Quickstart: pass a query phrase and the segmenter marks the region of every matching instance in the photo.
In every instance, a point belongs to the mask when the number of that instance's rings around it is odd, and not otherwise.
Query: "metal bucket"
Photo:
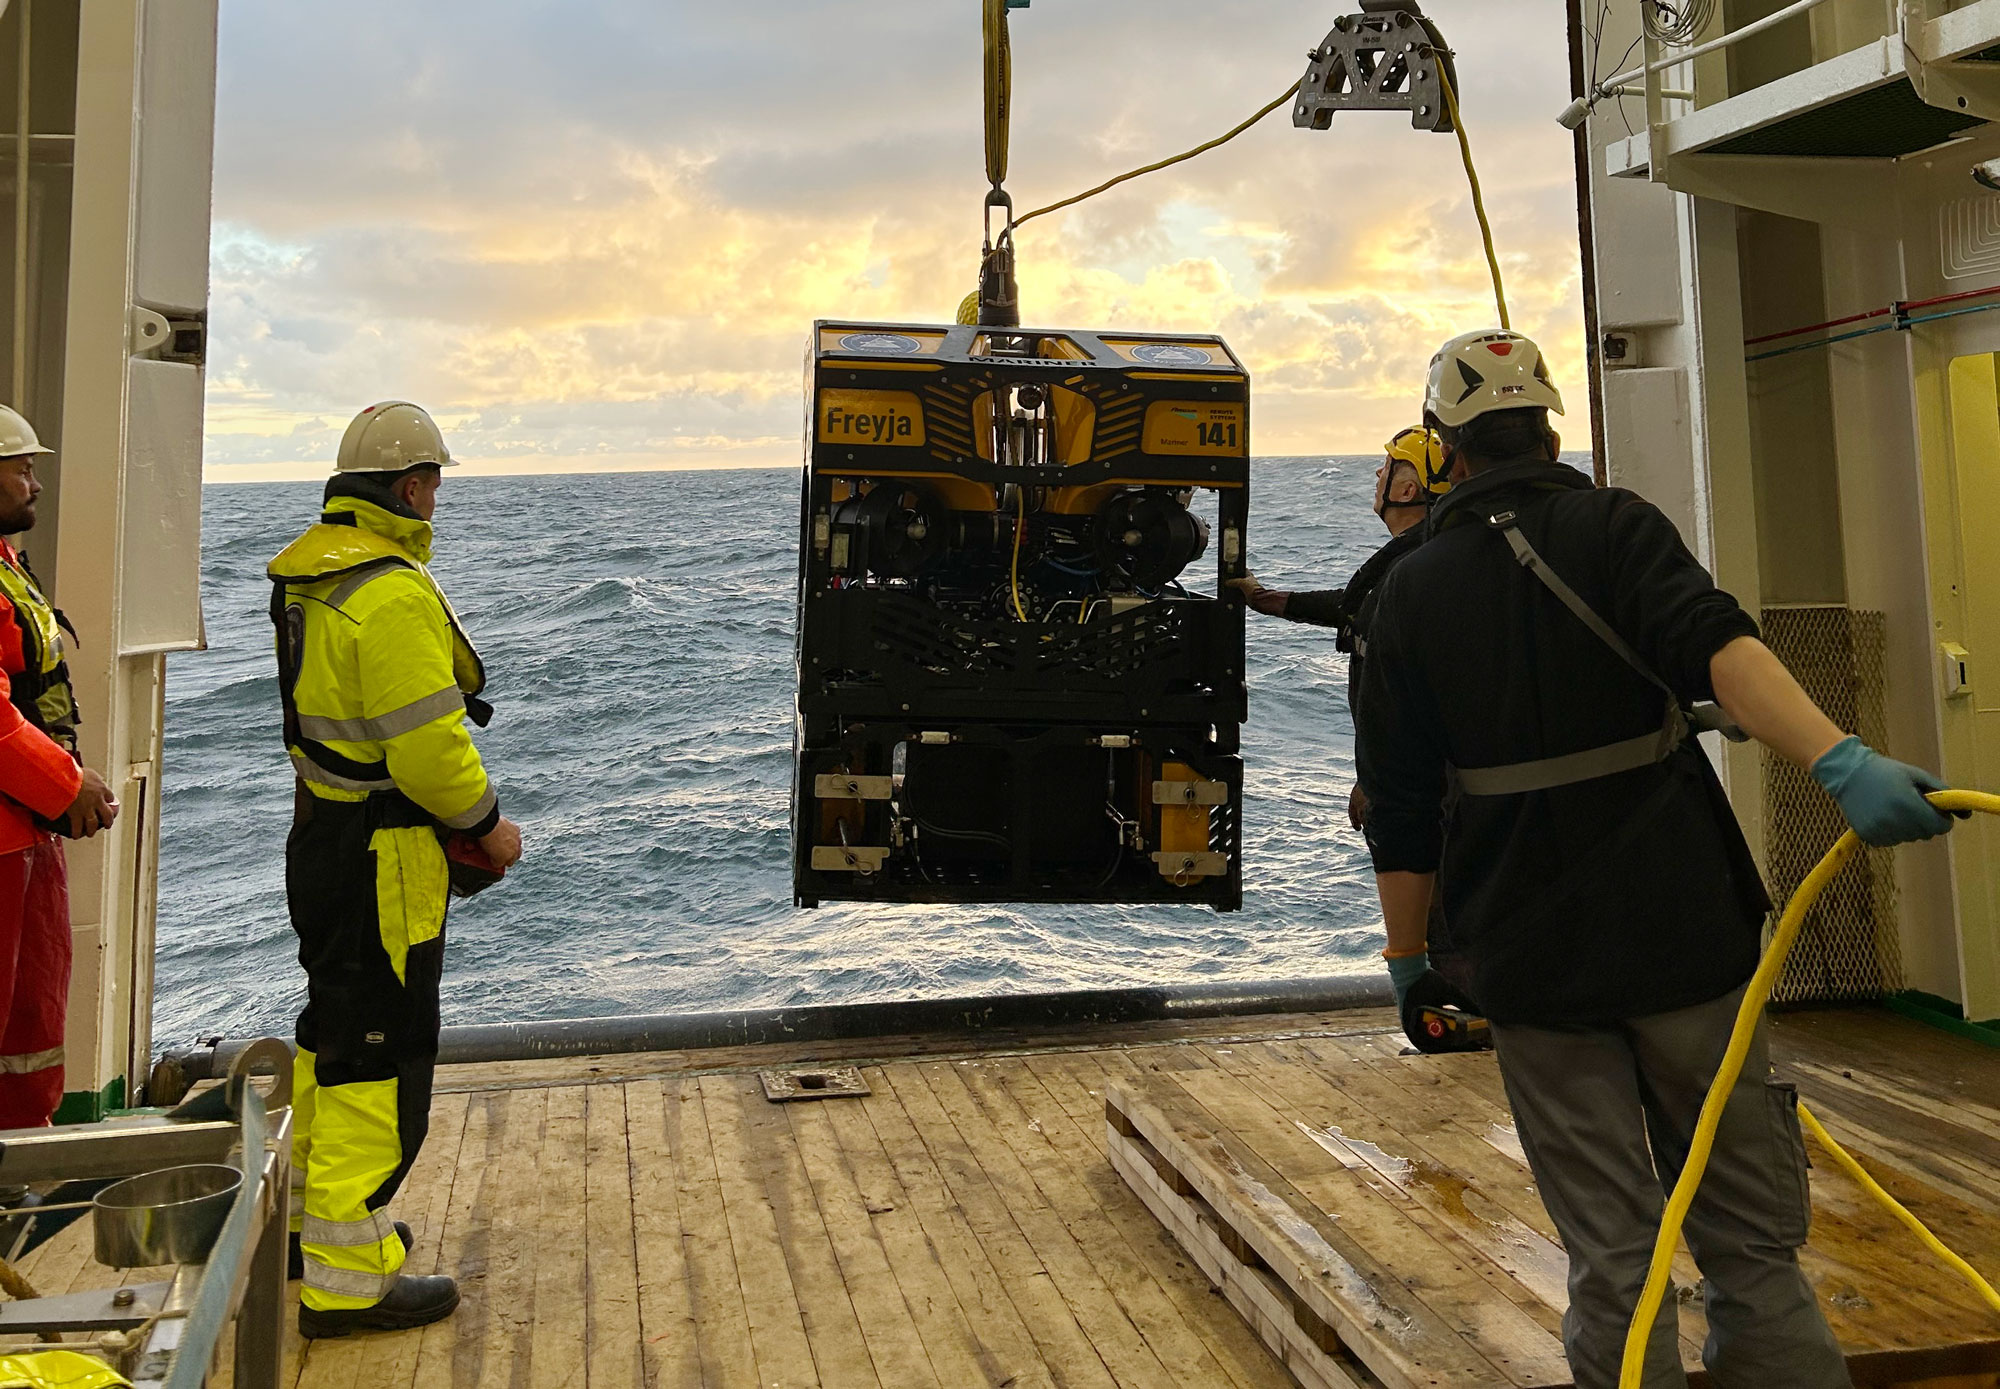
[[[169,1168],[125,1179],[99,1193],[93,1200],[94,1252],[97,1262],[115,1268],[136,1268],[204,1261],[223,1226],[243,1179],[236,1167],[200,1164]]]

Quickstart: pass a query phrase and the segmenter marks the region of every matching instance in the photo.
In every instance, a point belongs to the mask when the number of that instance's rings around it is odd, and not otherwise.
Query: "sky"
[[[483,472],[787,465],[799,460],[803,349],[813,319],[947,323],[974,280],[983,194],[979,14],[975,0],[423,0],[347,0],[337,7],[272,0],[221,7],[206,455],[210,480],[324,476],[351,414],[376,399],[408,398],[430,407],[459,457]],[[1389,113],[1343,113],[1326,133],[1294,129],[1284,108],[1226,147],[1020,229],[1023,322],[1038,326],[1220,332],[1251,368],[1256,449],[1261,456],[1366,453],[1416,418],[1427,357],[1448,335],[1494,324],[1492,297],[1455,141]],[[1296,0],[1038,0],[1012,17],[1015,81],[1009,187],[1023,211],[1219,134],[1287,88],[1345,3]],[[1514,326],[1541,341],[1567,401],[1570,442],[1588,440],[1571,144],[1553,118],[1569,100],[1562,0],[1428,0],[1427,11],[1457,51],[1464,109],[1501,256]]]

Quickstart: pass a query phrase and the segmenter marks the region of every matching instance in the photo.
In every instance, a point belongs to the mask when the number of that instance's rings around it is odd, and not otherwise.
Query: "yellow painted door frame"
[[[2000,354],[1986,353],[1952,358],[1945,373],[1948,448],[1941,459],[1927,449],[1925,492],[1937,671],[1931,676],[1939,699],[1945,779],[1953,785],[1989,789],[2000,787]],[[1953,831],[1951,845],[1965,1016],[1974,1020],[2000,1019],[2000,817],[1977,816]]]

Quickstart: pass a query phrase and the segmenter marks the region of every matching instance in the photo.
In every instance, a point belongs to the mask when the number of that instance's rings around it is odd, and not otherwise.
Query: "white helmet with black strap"
[[[1505,328],[1464,333],[1445,343],[1431,359],[1425,398],[1425,418],[1439,429],[1448,445],[1454,443],[1460,431],[1475,419],[1499,411],[1540,408],[1563,414],[1564,408],[1538,345],[1526,337]]]

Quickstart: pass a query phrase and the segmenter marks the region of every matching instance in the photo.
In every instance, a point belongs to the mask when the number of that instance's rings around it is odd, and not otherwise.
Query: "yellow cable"
[[[1013,604],[1018,620],[1024,622],[1028,620],[1021,598],[1019,579],[1019,563],[1025,524],[1025,489],[1016,485],[1017,500],[1019,508],[1010,569],[1010,584]]]
[[[1926,1248],[1961,1275],[1993,1310],[2000,1313],[2000,1293],[1964,1259],[1946,1246],[1913,1214],[1884,1189],[1829,1133],[1802,1102],[1798,1105],[1798,1116],[1821,1146],[1841,1168],[1917,1236]]]
[[[1437,64],[1439,80],[1447,110],[1455,130],[1470,188],[1471,199],[1478,223],[1493,285],[1500,325],[1504,329],[1511,329],[1500,268],[1464,121],[1461,116],[1453,84],[1441,52],[1433,55]]]
[[[1278,107],[1289,102],[1302,85],[1295,81],[1286,91],[1226,133],[1181,153],[1122,174],[1086,191],[1033,210],[1014,220],[1013,226],[1017,227],[1032,219],[1073,205],[1130,180],[1192,158],[1231,140],[1253,126]]]
[[[1647,1342],[1668,1282],[1672,1258],[1685,1220],[1706,1167],[1723,1109],[1739,1077],[1763,1009],[1785,959],[1794,944],[1808,912],[1828,883],[1860,848],[1860,839],[1849,829],[1794,891],[1761,961],[1747,985],[1731,1038],[1701,1111],[1683,1170],[1667,1203],[1646,1282],[1628,1329],[1618,1389],[1641,1389]],[[1944,811],[1975,811],[2000,815],[2000,795],[1951,789],[1927,796],[1931,803]],[[1870,1182],[1871,1189],[1908,1223],[1918,1222]],[[1926,1242],[1942,1249],[1933,1236]],[[1953,1254],[1954,1267],[1965,1267]]]

